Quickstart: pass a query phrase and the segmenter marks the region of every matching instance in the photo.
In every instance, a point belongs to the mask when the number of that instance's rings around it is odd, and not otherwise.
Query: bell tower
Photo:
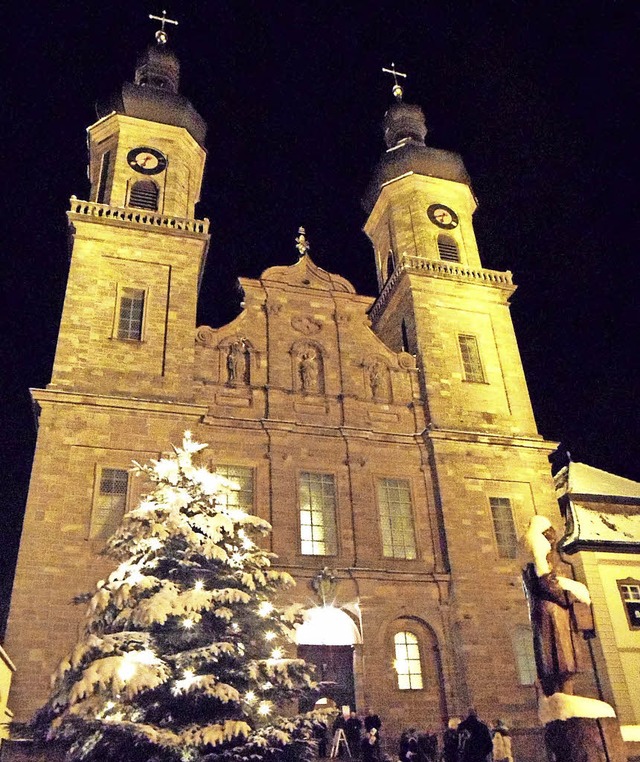
[[[380,295],[370,314],[376,331],[391,348],[414,353],[421,369],[427,416],[431,428],[529,435],[537,433],[509,311],[509,298],[515,289],[510,272],[498,272],[482,267],[472,222],[476,202],[466,170],[459,155],[425,145],[427,129],[421,107],[403,102],[401,86],[395,85],[396,100],[384,115],[383,127],[386,150],[378,164],[363,201],[369,216],[364,228],[373,245]]]
[[[195,209],[200,193],[206,155],[204,144],[207,126],[188,100],[179,93],[180,69],[178,58],[167,46],[167,33],[159,30],[155,40],[138,59],[133,82],[125,83],[117,93],[97,105],[98,121],[88,128],[88,175],[91,186],[87,202],[72,196],[69,217],[71,240],[71,265],[50,389],[174,399],[189,398],[189,376],[193,362],[197,293],[208,244],[208,220],[195,220]]]

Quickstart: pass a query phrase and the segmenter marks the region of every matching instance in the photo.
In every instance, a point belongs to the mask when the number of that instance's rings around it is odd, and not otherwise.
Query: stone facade
[[[113,112],[89,129],[91,201],[72,200],[69,218],[73,242],[71,267],[51,385],[32,392],[40,410],[40,425],[6,641],[18,667],[12,703],[18,719],[25,720],[46,698],[50,674],[77,637],[83,614],[70,603],[109,570],[98,553],[105,540],[93,531],[101,505],[102,476],[158,455],[190,428],[213,464],[244,468],[251,485],[251,509],[272,523],[271,548],[299,583],[293,599],[312,606],[311,582],[325,566],[336,576],[335,604],[353,616],[362,641],[354,644],[354,691],[358,710],[370,705],[382,716],[389,739],[405,726],[441,730],[447,719],[475,706],[485,719],[505,718],[515,730],[518,760],[534,759],[535,693],[526,672],[528,652],[514,634],[529,627],[513,543],[535,512],[560,520],[546,458],[554,446],[537,433],[508,307],[512,275],[482,268],[470,219],[476,204],[465,177],[430,176],[428,163],[377,188],[366,231],[372,240],[381,293],[377,300],[356,294],[350,283],[317,267],[306,253],[291,267],[271,267],[258,280],[242,279],[243,311],[232,323],[217,329],[195,325],[198,286],[208,244],[208,222],[193,219],[203,170],[204,150],[184,127]],[[326,476],[334,491],[335,544],[325,553],[303,544],[300,487],[309,474]],[[153,147],[167,158],[166,168],[153,176],[159,190],[156,210],[132,208],[129,188],[139,177],[126,159],[136,147]],[[408,632],[418,645],[422,687],[399,688],[397,634]],[[143,306],[139,336],[122,338],[119,333],[126,289],[134,289]],[[440,228],[431,210],[439,204],[455,210],[457,224],[446,230],[459,258],[442,258]],[[130,507],[145,488],[130,476],[124,498]],[[405,513],[385,501],[386,486],[402,491]],[[397,152],[417,143],[396,128]]]

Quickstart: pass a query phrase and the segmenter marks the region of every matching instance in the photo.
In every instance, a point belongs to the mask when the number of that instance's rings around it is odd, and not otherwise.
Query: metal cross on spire
[[[394,86],[392,92],[397,100],[402,100],[403,92],[403,88],[399,85],[398,81],[398,77],[406,78],[408,74],[400,72],[395,69],[395,63],[392,62],[390,69],[382,67],[382,72],[390,74],[394,77]]]
[[[168,18],[166,10],[162,10],[162,16],[157,16],[149,13],[149,19],[159,21],[161,24],[161,29],[156,31],[155,36],[158,43],[162,45],[166,44],[168,40],[168,36],[165,30],[165,24],[178,25],[179,21]]]

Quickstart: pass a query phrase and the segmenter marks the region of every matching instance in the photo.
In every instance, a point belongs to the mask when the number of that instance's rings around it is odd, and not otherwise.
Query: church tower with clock
[[[39,431],[5,645],[17,667],[11,705],[23,721],[45,701],[50,674],[76,641],[83,614],[69,603],[109,572],[109,563],[98,554],[107,538],[145,490],[129,470],[132,462],[156,458],[188,429],[208,446],[209,465],[238,482],[239,490],[227,499],[273,524],[270,548],[299,583],[290,600],[308,608],[308,619],[291,648],[318,666],[324,699],[379,713],[389,740],[409,726],[439,728],[474,705],[484,717],[507,717],[521,737],[515,753],[533,759],[527,735],[536,724],[531,636],[517,557],[517,542],[532,515],[541,513],[560,523],[546,455],[555,447],[537,433],[509,311],[513,276],[482,266],[471,221],[476,202],[460,156],[427,146],[422,109],[404,102],[400,88],[384,119],[385,149],[364,198],[379,288],[377,298],[357,294],[348,280],[315,266],[304,230],[296,238],[299,257],[292,265],[269,267],[258,279],[240,278],[244,309],[228,326],[196,326],[197,296],[209,240],[208,220],[195,217],[205,161],[205,123],[179,91],[179,62],[161,36],[139,59],[134,80],[98,108],[98,121],[88,129],[90,187],[87,200],[72,197],[68,217],[72,244],[71,265],[51,383],[32,392],[39,411]]]

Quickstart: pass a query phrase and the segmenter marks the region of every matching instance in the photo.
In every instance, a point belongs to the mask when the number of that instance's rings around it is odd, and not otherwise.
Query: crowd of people
[[[501,719],[496,720],[492,728],[479,719],[475,710],[471,709],[465,719],[452,718],[443,734],[441,747],[437,733],[409,728],[402,732],[399,743],[398,754],[399,762],[514,762],[509,729]],[[393,758],[382,751],[381,738],[382,720],[372,710],[368,710],[362,720],[354,710],[347,716],[340,713],[334,721],[330,732],[328,727],[321,728],[317,733],[318,757],[358,758],[365,762],[392,762]]]

